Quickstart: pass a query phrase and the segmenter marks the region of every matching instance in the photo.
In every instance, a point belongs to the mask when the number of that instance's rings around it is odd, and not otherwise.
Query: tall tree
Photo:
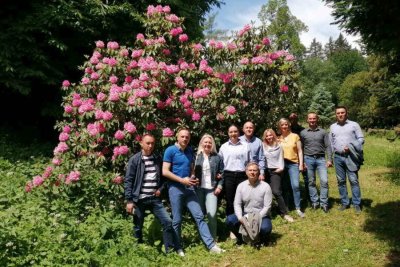
[[[325,55],[327,58],[331,56],[335,49],[335,45],[332,37],[330,36],[328,41],[325,45],[324,47],[324,51]]]
[[[327,90],[323,84],[318,84],[316,87],[315,93],[312,99],[311,105],[310,106],[308,110],[308,112],[315,112],[318,114],[319,118],[319,122],[322,127],[325,127],[331,123],[333,116],[333,111],[334,105],[332,101],[332,97],[331,93]]]
[[[391,64],[394,72],[400,70],[400,32],[399,28],[400,22],[400,1],[394,1],[360,0],[323,0],[333,8],[333,15],[335,19],[335,23],[347,32],[351,34],[360,34],[363,41],[366,45],[368,50],[374,52],[379,53],[389,58]]]
[[[346,51],[351,50],[351,46],[341,32],[336,40],[335,39],[334,46],[334,52]]]
[[[307,26],[300,20],[291,13],[286,0],[270,0],[268,3],[263,5],[258,15],[258,17],[263,25],[267,26],[267,32],[270,36],[274,46],[279,49],[288,51],[300,58],[303,56],[306,50],[305,46],[300,42],[300,34],[308,30]]]
[[[322,46],[322,44],[315,39],[317,38],[313,38],[312,42],[311,42],[310,46],[307,51],[307,57],[321,58],[322,59],[324,58],[324,54]]]

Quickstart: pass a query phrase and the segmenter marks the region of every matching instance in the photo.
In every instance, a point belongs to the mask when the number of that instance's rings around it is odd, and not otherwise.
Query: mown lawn
[[[400,266],[400,141],[390,142],[383,138],[367,136],[365,148],[365,163],[360,172],[360,180],[363,202],[363,212],[358,216],[352,208],[342,212],[338,211],[339,197],[333,169],[329,170],[330,198],[331,210],[327,215],[320,210],[314,211],[305,205],[306,219],[298,219],[294,213],[295,222],[290,224],[275,216],[273,220],[273,233],[270,246],[258,250],[248,246],[236,247],[233,241],[227,239],[225,234],[219,241],[220,245],[228,251],[221,255],[210,255],[199,242],[193,225],[187,224],[184,228],[185,238],[187,242],[185,259],[174,255],[165,256],[159,253],[159,246],[145,245],[137,245],[130,236],[131,223],[130,218],[111,211],[99,212],[92,212],[86,221],[78,221],[73,216],[55,211],[47,212],[40,207],[45,200],[37,195],[27,196],[23,193],[23,186],[26,180],[41,172],[51,153],[51,146],[8,144],[10,138],[2,138],[0,145],[0,220],[0,236],[0,264],[7,266],[35,265],[64,266],[237,266]],[[155,240],[150,226],[148,240]],[[227,233],[221,220],[220,232]],[[24,217],[36,221],[29,223]],[[71,248],[75,243],[77,248]]]

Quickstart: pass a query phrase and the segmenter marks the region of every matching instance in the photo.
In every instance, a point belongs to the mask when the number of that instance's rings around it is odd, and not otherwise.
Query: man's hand
[[[349,149],[346,145],[344,148],[344,152],[347,153],[349,152]]]
[[[331,161],[327,161],[326,164],[327,169],[328,168],[333,166],[332,162]]]
[[[238,221],[243,225],[245,224],[245,218],[243,217]]]
[[[262,174],[260,174],[259,177],[259,181],[264,181],[265,180],[265,176]]]
[[[222,178],[222,174],[220,173],[219,172],[216,176],[216,180],[220,180]]]
[[[181,183],[186,186],[195,186],[199,183],[199,179],[192,179],[188,177],[186,177],[182,179]]]
[[[155,191],[154,195],[157,197],[160,197],[161,193],[162,192],[158,189],[159,190]]]
[[[221,193],[222,190],[220,188],[216,188],[214,191],[214,195],[217,196]]]
[[[136,207],[137,206],[133,203],[127,203],[126,206],[126,210],[128,214],[133,214],[133,211]]]

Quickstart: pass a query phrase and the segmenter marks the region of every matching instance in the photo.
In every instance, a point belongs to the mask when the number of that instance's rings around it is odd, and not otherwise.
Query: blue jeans
[[[230,214],[226,219],[226,224],[231,232],[233,232],[238,239],[242,241],[242,237],[239,233],[240,223],[236,215],[234,214]],[[262,241],[266,241],[268,237],[272,230],[272,225],[271,221],[269,217],[263,217],[262,220],[260,230],[260,240]]]
[[[175,233],[172,227],[172,223],[171,219],[169,215],[165,209],[160,199],[156,197],[148,197],[143,199],[139,199],[137,203],[133,218],[134,224],[134,234],[139,242],[143,242],[143,235],[142,231],[145,215],[145,210],[151,210],[154,215],[159,221],[162,226],[163,232],[163,239],[166,253],[170,252],[172,248],[174,250],[180,249],[178,238]]]
[[[211,234],[207,224],[204,219],[204,216],[200,206],[198,198],[193,188],[188,188],[174,185],[170,185],[169,190],[169,195],[172,211],[172,217],[173,215],[172,224],[173,228],[177,236],[178,236],[179,244],[181,244],[181,232],[182,216],[182,212],[184,204],[190,212],[196,223],[201,238],[209,250],[215,245],[214,239]]]
[[[317,171],[320,179],[320,206],[328,206],[328,193],[329,189],[328,184],[328,174],[327,170],[326,163],[324,156],[309,156],[305,155],[304,157],[307,168],[307,173],[309,181],[308,186],[311,202],[314,204],[318,204],[318,192],[316,186],[316,173]]]
[[[346,156],[343,156],[335,154],[334,157],[334,162],[338,184],[339,191],[342,205],[348,206],[350,203],[348,196],[346,180],[346,174],[350,183],[352,194],[352,204],[359,206],[361,203],[361,193],[359,184],[358,179],[358,171],[351,171],[347,168],[346,161]]]
[[[288,179],[287,175],[288,177],[289,175],[290,182],[292,189],[295,207],[296,209],[300,209],[301,196],[300,192],[299,179],[299,164],[285,160],[285,170],[284,168],[285,174],[285,179]]]
[[[214,189],[198,188],[197,187],[196,192],[196,193],[199,199],[199,202],[204,214],[207,214],[208,220],[208,224],[210,232],[214,239],[216,239],[217,233],[217,219],[216,215],[217,211],[218,198],[214,193]]]

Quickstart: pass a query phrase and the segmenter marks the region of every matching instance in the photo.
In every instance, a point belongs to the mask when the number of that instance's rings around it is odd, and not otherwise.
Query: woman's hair
[[[211,139],[212,146],[211,151],[211,153],[215,153],[215,154],[217,153],[216,146],[214,138],[210,135],[208,134],[204,134],[201,139],[200,138],[199,145],[197,150],[197,154],[199,154],[203,152],[203,149],[202,144],[204,140],[204,139],[208,138]]]
[[[291,125],[290,121],[286,118],[282,118],[278,121],[277,126],[278,132],[281,133],[280,129],[281,125],[281,124],[286,122],[288,125],[290,132],[291,130]]]
[[[274,130],[270,128],[268,129],[266,129],[263,134],[262,139],[263,142],[266,143],[267,143],[265,139],[268,132],[272,134],[273,135],[273,139],[272,144],[267,144],[270,145],[276,145],[277,141],[277,136]]]

